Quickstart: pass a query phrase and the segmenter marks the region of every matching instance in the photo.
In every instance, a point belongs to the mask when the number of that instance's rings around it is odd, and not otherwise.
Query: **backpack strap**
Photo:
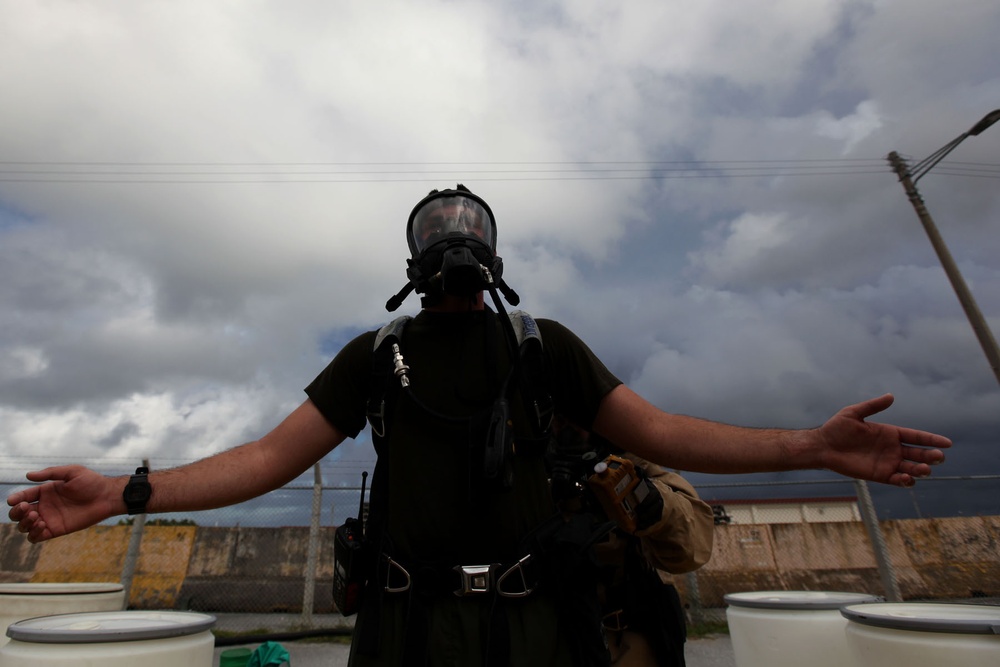
[[[373,344],[371,386],[367,406],[367,416],[374,436],[380,439],[385,436],[387,405],[387,398],[390,394],[390,383],[398,368],[405,368],[394,363],[395,357],[399,352],[399,346],[405,327],[412,318],[405,315],[397,318],[382,327],[377,333]],[[406,376],[402,373],[401,380]]]
[[[549,375],[543,352],[543,343],[541,333],[534,319],[525,311],[517,310],[509,313],[509,318],[517,339],[520,369],[518,381],[527,414],[532,421],[530,425],[535,436],[539,438],[547,437],[552,424],[554,406],[549,383]]]

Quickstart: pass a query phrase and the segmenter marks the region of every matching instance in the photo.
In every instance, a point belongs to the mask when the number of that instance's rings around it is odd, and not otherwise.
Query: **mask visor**
[[[451,196],[431,199],[412,215],[409,233],[412,249],[417,255],[432,245],[450,237],[460,236],[481,242],[491,249],[495,247],[492,217],[481,204],[470,198],[462,196]]]

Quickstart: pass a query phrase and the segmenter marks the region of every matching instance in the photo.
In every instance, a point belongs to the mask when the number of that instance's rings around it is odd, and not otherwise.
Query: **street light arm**
[[[967,132],[961,135],[916,164],[912,170],[913,179],[914,185],[924,175],[928,172],[946,156],[951,152],[971,134]]]
[[[1000,121],[1000,109],[995,109],[989,113],[972,127],[967,133],[969,136],[976,136],[998,121]]]
[[[968,137],[978,135],[1000,120],[1000,108],[992,111],[985,116],[966,132],[962,134],[915,165],[911,172],[914,184]]]

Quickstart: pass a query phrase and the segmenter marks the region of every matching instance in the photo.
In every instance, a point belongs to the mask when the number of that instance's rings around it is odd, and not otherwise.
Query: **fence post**
[[[306,570],[304,580],[304,587],[302,607],[302,619],[304,624],[311,625],[314,602],[319,546],[321,542],[320,532],[321,528],[322,488],[322,475],[318,461],[314,466],[314,479],[312,499],[312,510],[308,544]]]
[[[123,610],[127,610],[129,605],[131,588],[140,552],[144,529],[146,514],[142,513],[134,516],[133,522],[131,526],[129,541],[122,571],[121,579],[124,595]],[[143,466],[149,468],[149,459],[143,459]]]
[[[862,518],[872,543],[876,562],[886,595],[887,600],[891,602],[898,602],[903,601],[901,595],[883,534],[881,530],[867,484],[864,480],[855,480],[855,486]]]
[[[704,619],[704,611],[702,606],[699,587],[696,572],[692,571],[685,574],[687,589],[689,619],[689,623],[694,624],[700,624]]]

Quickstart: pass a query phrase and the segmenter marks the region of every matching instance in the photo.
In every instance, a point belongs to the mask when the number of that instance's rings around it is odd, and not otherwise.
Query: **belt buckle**
[[[463,596],[488,593],[491,589],[492,585],[492,574],[494,567],[493,565],[457,565],[453,569],[460,574],[461,584],[459,588],[454,591],[455,596]]]

